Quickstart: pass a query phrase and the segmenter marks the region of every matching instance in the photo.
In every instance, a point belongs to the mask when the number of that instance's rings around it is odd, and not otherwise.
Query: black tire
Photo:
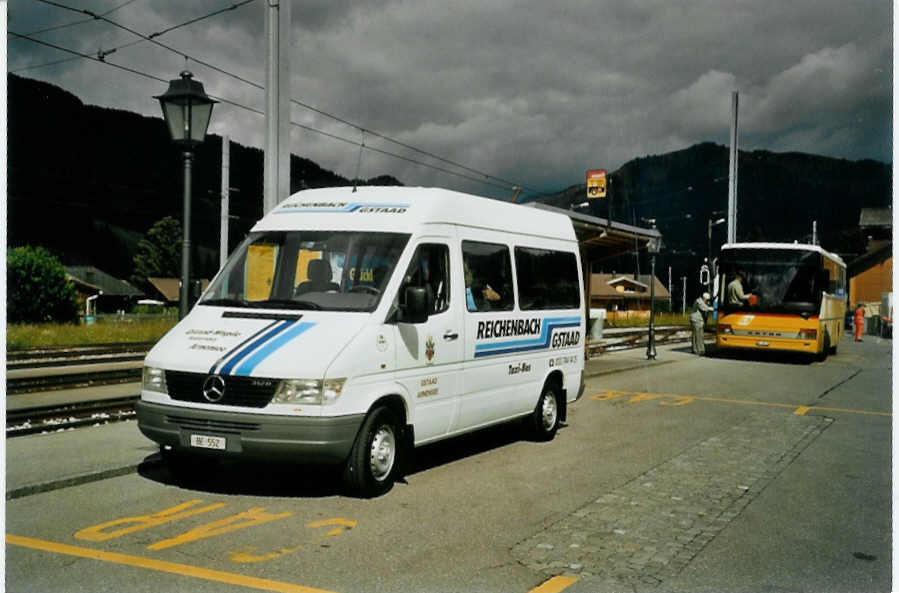
[[[818,361],[823,362],[827,359],[828,353],[829,355],[831,349],[830,338],[829,333],[825,331],[823,348],[820,354],[818,354]]]
[[[536,441],[549,441],[554,438],[560,424],[561,410],[560,400],[561,396],[561,389],[554,381],[548,381],[545,385],[531,417],[530,430]]]
[[[400,472],[401,460],[403,453],[401,427],[394,413],[386,407],[378,407],[371,411],[362,424],[345,466],[343,480],[350,493],[365,498],[369,498],[382,495],[391,489]]]

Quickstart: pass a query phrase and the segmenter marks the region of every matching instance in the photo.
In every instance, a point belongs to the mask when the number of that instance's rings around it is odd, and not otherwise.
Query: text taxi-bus
[[[342,464],[344,483],[356,494],[373,497],[390,489],[410,448],[502,422],[524,418],[538,439],[552,440],[568,406],[583,392],[585,321],[579,252],[571,221],[564,215],[439,189],[366,187],[307,190],[291,196],[259,221],[229,259],[192,311],[147,354],[137,412],[140,431],[162,446],[163,457],[177,468],[204,454]]]
[[[842,336],[846,306],[846,267],[841,258],[815,245],[779,243],[737,243],[722,245],[719,264],[720,309],[717,330],[717,345],[721,348],[744,349],[765,349],[807,353],[823,359],[830,353],[835,353]],[[744,294],[753,296],[749,302],[728,303],[727,288],[739,273]]]

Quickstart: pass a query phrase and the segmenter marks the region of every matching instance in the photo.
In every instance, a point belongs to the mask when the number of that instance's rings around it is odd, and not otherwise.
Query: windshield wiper
[[[247,305],[256,308],[276,308],[299,309],[322,310],[322,307],[318,304],[314,302],[303,300],[281,299],[268,299],[270,300],[255,301]]]
[[[216,299],[207,299],[199,302],[200,305],[219,306],[248,307],[249,303],[246,301],[241,299],[227,298],[220,298]]]

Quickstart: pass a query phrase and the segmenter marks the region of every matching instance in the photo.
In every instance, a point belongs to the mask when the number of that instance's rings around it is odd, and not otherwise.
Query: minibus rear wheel
[[[365,498],[375,497],[385,493],[391,489],[399,471],[402,446],[402,435],[399,423],[394,413],[386,407],[380,406],[371,411],[363,423],[349,456],[344,472],[344,482],[350,492]]]
[[[531,430],[536,440],[541,441],[549,441],[553,439],[559,427],[561,410],[559,405],[561,389],[555,381],[547,381],[531,417]]]

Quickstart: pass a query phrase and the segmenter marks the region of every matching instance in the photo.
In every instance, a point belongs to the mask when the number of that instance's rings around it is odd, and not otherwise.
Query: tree
[[[147,288],[147,277],[157,277],[176,278],[180,277],[182,232],[180,223],[173,217],[167,216],[154,223],[148,232],[146,237],[139,242],[138,251],[134,258],[134,272],[132,276],[132,281],[139,286]]]
[[[7,250],[7,321],[12,322],[75,322],[78,318],[78,304],[77,295],[73,283],[66,277],[64,268],[60,261],[44,247],[23,246]]]

